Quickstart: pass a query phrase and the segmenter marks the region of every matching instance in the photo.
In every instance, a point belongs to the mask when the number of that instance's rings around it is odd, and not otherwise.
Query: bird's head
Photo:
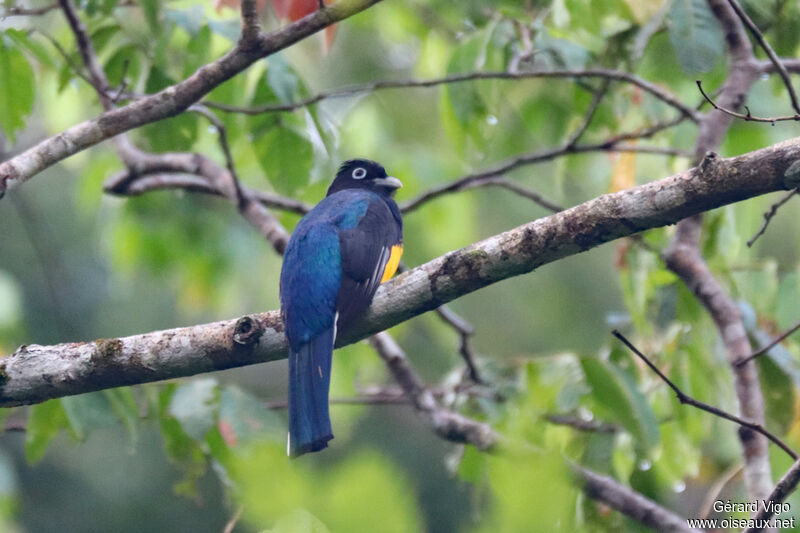
[[[397,189],[402,187],[402,182],[398,179],[387,174],[383,166],[373,161],[361,159],[346,160],[338,171],[336,177],[327,191],[327,195],[346,189],[366,189],[385,196],[392,196]]]

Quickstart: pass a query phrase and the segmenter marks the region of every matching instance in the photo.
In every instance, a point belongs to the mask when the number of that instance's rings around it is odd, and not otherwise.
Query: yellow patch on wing
[[[391,249],[390,257],[385,267],[381,283],[388,281],[394,274],[399,266],[399,262],[403,252],[403,248],[402,244],[398,245],[394,245]]]

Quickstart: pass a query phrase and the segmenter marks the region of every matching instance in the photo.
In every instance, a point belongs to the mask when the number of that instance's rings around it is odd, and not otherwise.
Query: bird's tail
[[[335,333],[335,325],[295,351],[291,351],[289,359],[289,432],[288,452],[290,456],[296,457],[309,452],[314,452],[324,449],[333,437],[328,404],[332,356]]]

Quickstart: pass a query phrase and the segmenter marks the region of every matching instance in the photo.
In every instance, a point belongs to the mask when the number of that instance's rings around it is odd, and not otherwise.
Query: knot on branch
[[[256,343],[261,336],[264,330],[259,321],[249,316],[244,316],[237,321],[234,327],[233,335],[232,337],[235,343],[242,345],[251,345]]]
[[[702,160],[699,165],[699,169],[703,174],[710,172],[719,160],[718,154],[712,151],[707,151],[704,156]]]
[[[3,164],[5,165],[0,165],[0,167],[4,166],[8,168],[0,173],[0,200],[4,197],[7,190],[8,190],[9,182],[15,180],[19,178],[19,174],[13,165],[7,164]]]

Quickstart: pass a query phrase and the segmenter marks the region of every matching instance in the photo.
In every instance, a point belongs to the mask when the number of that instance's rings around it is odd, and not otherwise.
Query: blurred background
[[[610,341],[612,326],[633,333],[698,399],[735,409],[729,373],[711,320],[654,254],[626,242],[615,242],[492,286],[453,302],[452,308],[475,327],[472,345],[484,375],[505,402],[451,392],[445,399],[450,405],[540,449],[526,459],[487,456],[437,438],[406,405],[332,405],[335,439],[327,451],[290,462],[285,459],[285,433],[286,361],[281,361],[174,381],[95,393],[2,412],[6,431],[0,435],[0,512],[3,532],[214,531],[325,531],[463,531],[636,530],[641,527],[585,499],[567,474],[565,457],[610,474],[686,516],[698,516],[711,487],[729,477],[717,494],[724,499],[743,498],[736,427],[674,403],[668,390]],[[12,353],[20,344],[47,344],[115,337],[223,319],[278,308],[279,255],[222,198],[164,190],[126,199],[103,194],[102,182],[123,168],[109,142],[71,157],[13,191],[0,202],[0,354]],[[726,75],[724,45],[713,17],[691,19],[670,1],[458,1],[384,2],[338,25],[331,43],[319,34],[260,62],[210,93],[208,101],[240,106],[293,102],[322,91],[384,80],[441,77],[451,73],[507,70],[514,60],[527,69],[607,67],[631,71],[670,90],[691,107],[701,102],[694,80],[714,89]],[[398,201],[520,155],[559,146],[578,128],[601,79],[496,80],[365,92],[288,113],[217,113],[225,125],[239,176],[248,186],[317,203],[343,159],[374,158],[404,182]],[[112,0],[82,0],[78,6],[113,86],[154,93],[228,51],[239,33],[236,9],[188,1],[130,3]],[[0,94],[31,94],[6,106],[0,161],[102,110],[92,89],[69,64],[81,61],[61,11],[54,9],[38,16],[10,16],[0,21],[5,68]],[[778,332],[799,318],[797,203],[788,203],[753,249],[745,247],[773,198],[761,198],[710,213],[703,245],[707,260],[752,317],[752,334]],[[505,189],[483,188],[442,196],[405,216],[405,264],[414,267],[447,252],[548,214],[547,210]],[[565,207],[688,168],[688,157],[598,151],[515,168],[506,176]],[[464,378],[456,332],[430,312],[391,330],[428,383],[446,388]],[[672,118],[675,110],[630,85],[613,84],[580,142],[592,143]],[[131,132],[131,140],[145,151],[200,151],[224,165],[216,129],[198,114],[184,114]],[[347,399],[394,385],[383,364],[365,342],[336,351],[331,397]],[[768,422],[797,446],[798,374],[765,358],[760,371],[769,381]],[[793,2],[743,2],[782,55],[797,52],[799,10]],[[751,151],[797,134],[794,123],[770,125],[736,122],[720,151],[725,156]],[[758,81],[748,101],[759,115],[785,114],[788,100],[776,79]],[[687,120],[640,144],[691,151],[696,130]],[[612,432],[582,432],[546,421],[554,413],[615,424]],[[702,53],[681,48],[680,27],[696,24]],[[283,25],[268,3],[261,6],[265,29]],[[657,249],[668,243],[670,228],[644,236]],[[5,0],[0,9],[39,8],[47,3]],[[772,465],[779,476],[791,462],[776,452]],[[300,217],[293,213],[277,213],[290,230]]]

